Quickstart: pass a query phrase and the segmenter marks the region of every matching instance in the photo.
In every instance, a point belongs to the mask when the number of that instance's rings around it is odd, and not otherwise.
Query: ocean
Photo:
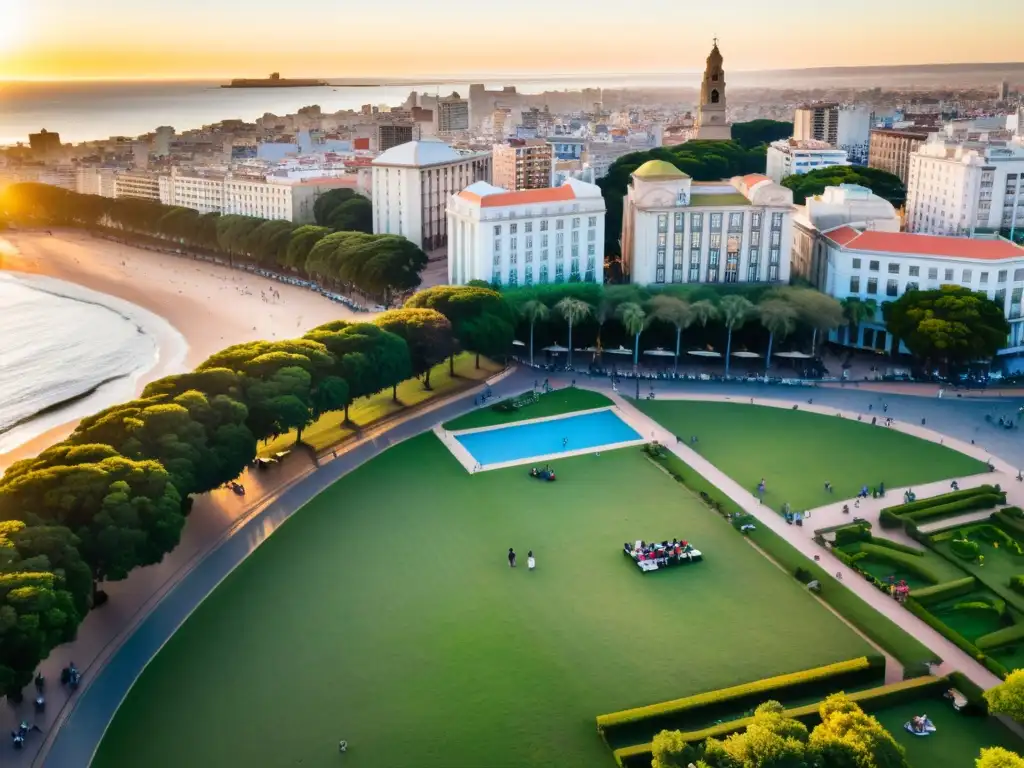
[[[0,271],[0,455],[54,427],[134,396],[140,377],[157,363],[161,354],[160,342],[166,330],[175,338],[175,350],[165,350],[183,360],[186,347],[173,329],[160,318],[127,302],[62,281],[34,275]]]

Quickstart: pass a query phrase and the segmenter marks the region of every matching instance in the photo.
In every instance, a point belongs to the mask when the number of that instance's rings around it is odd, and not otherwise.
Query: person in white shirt
[[[535,569],[535,558],[531,549],[528,553],[528,569],[531,571]]]

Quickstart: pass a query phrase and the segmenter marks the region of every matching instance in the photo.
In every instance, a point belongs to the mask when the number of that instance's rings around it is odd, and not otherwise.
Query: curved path
[[[114,627],[99,627],[107,632],[107,643],[85,670],[84,688],[65,703],[63,693],[53,684],[48,689],[49,705],[61,704],[44,740],[26,745],[34,748],[15,754],[7,765],[55,768],[86,768],[116,710],[139,674],[186,618],[239,563],[304,504],[341,477],[393,445],[474,408],[472,397],[477,388],[371,432],[317,469],[303,468],[254,503],[235,503],[244,510],[230,524],[205,533],[190,559],[186,557],[149,594],[133,615],[113,618]],[[859,410],[879,397],[873,393],[742,384],[653,382],[661,396],[715,392],[717,397],[792,401],[811,392],[817,401],[838,401]],[[898,413],[898,400],[915,401],[914,412],[925,406],[929,421],[962,438],[981,429],[984,413],[1005,413],[1011,404],[1004,400],[996,405],[974,401],[970,413],[961,412],[966,401],[929,401],[921,397],[888,397],[892,415]],[[528,389],[535,379],[549,377],[556,387],[570,384],[570,375],[553,376],[528,370],[512,373],[491,388],[498,397]],[[917,627],[932,631],[906,611],[901,611],[899,623],[937,649],[943,646]],[[1017,440],[985,432],[986,441],[1005,442],[1011,462],[1024,465],[1024,451]],[[705,462],[709,478],[731,495],[730,479]],[[577,374],[581,386],[606,392],[612,388],[608,379],[591,380]],[[53,653],[62,660],[72,658],[78,641]],[[784,525],[780,532],[795,545],[792,527]],[[623,382],[623,391],[633,392],[633,382]],[[642,382],[641,395],[649,390],[651,382]],[[939,654],[948,660],[956,657],[943,651]],[[51,668],[57,661],[52,657],[47,663]],[[934,413],[937,402],[942,413]],[[885,597],[873,590],[873,597]]]

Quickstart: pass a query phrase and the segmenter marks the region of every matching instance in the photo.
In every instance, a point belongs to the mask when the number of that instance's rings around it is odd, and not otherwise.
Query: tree
[[[467,286],[445,286],[432,287],[417,293],[406,302],[406,308],[427,308],[436,310],[445,316],[451,323],[455,337],[466,349],[474,350],[473,346],[468,342],[465,327],[466,323],[477,319],[486,314],[490,314],[511,325],[513,321],[513,313],[510,303],[498,292],[490,288]],[[454,376],[454,355],[449,358],[450,372]],[[507,347],[501,350],[502,354],[507,351]]]
[[[692,305],[688,302],[672,296],[664,295],[656,295],[650,302],[650,306],[654,319],[674,325],[676,332],[676,338],[674,368],[674,373],[678,374],[678,365],[681,348],[681,333],[692,324],[696,318]]]
[[[767,119],[755,119],[755,120],[743,123],[734,123],[731,127],[732,140],[738,143],[745,148],[749,149],[793,136],[794,125],[792,122],[778,121]]]
[[[818,710],[822,721],[810,734],[809,747],[821,765],[831,768],[909,768],[903,749],[876,718],[865,713],[843,693],[829,695]]]
[[[902,208],[906,199],[906,187],[898,176],[882,170],[863,166],[831,166],[824,168],[813,170],[805,174],[792,175],[782,180],[782,185],[794,191],[794,204],[802,205],[806,202],[806,198],[821,194],[827,186],[837,186],[841,184],[854,184],[866,187],[889,202],[896,208]]]
[[[639,341],[640,335],[648,323],[648,317],[640,305],[633,302],[627,302],[620,305],[617,309],[617,313],[624,327],[629,334],[634,337],[634,371],[638,368]]]
[[[889,331],[904,343],[914,356],[926,361],[940,361],[947,366],[979,360],[990,360],[1006,343],[1010,329],[1002,308],[984,294],[962,286],[945,285],[933,290],[907,292],[897,300],[883,305],[883,314]]]
[[[861,299],[855,296],[840,300],[844,319],[850,329],[851,344],[855,346],[859,343],[860,325],[874,319],[878,309],[877,302],[873,299]]]
[[[513,327],[503,319],[495,315],[486,313],[465,322],[461,325],[462,344],[475,353],[475,365],[478,370],[481,353],[488,357],[493,358],[506,355],[512,344],[514,333]]]
[[[773,343],[777,334],[783,337],[792,332],[796,325],[797,311],[794,307],[782,299],[770,298],[758,304],[757,310],[761,323],[769,332],[769,340],[766,358],[765,376],[767,377],[770,366]]]
[[[982,748],[979,758],[976,761],[976,768],[1024,768],[1024,759],[1020,755],[1002,747]]]
[[[1007,716],[1019,722],[1024,722],[1024,669],[1019,669],[1011,672],[1002,683],[984,692],[984,696],[988,704],[989,712],[993,714]]]
[[[654,737],[652,745],[652,768],[685,768],[697,762],[700,756],[700,752],[697,748],[686,741],[681,732],[677,731],[662,730]]]
[[[529,344],[530,356],[530,365],[534,365],[534,331],[536,323],[547,319],[550,313],[548,307],[542,302],[536,299],[530,299],[522,304],[519,308],[520,315],[529,323],[530,331],[530,340]]]
[[[819,330],[826,334],[844,323],[843,305],[834,298],[811,288],[788,288],[771,290],[766,296],[782,298],[790,303],[797,311],[799,321],[813,329],[811,348],[812,355],[816,353]]]
[[[694,321],[700,324],[702,328],[706,328],[707,323],[711,320],[717,319],[719,315],[719,309],[709,299],[702,299],[692,303],[691,307],[694,317]]]
[[[285,266],[291,267],[302,273],[307,272],[306,267],[307,258],[314,247],[318,242],[331,232],[327,227],[310,225],[304,225],[292,231],[285,255]]]
[[[586,317],[592,312],[592,306],[584,301],[570,297],[566,297],[560,301],[555,305],[555,309],[559,312],[568,324],[568,366],[571,367],[573,346],[572,341],[572,334],[573,326]]]
[[[754,304],[744,297],[736,295],[730,295],[723,298],[718,309],[727,331],[727,344],[725,356],[725,374],[728,378],[730,367],[731,345],[733,331],[742,326],[754,311]]]
[[[313,212],[315,224],[327,228],[331,214],[343,204],[357,197],[358,193],[351,189],[339,188],[330,190],[318,196],[314,204]]]
[[[325,224],[336,231],[353,231],[367,233],[373,233],[373,221],[372,204],[369,199],[360,195],[356,196],[343,202],[331,211]]]
[[[414,375],[424,375],[424,388],[430,390],[430,372],[433,367],[447,358],[454,348],[455,342],[450,321],[443,314],[431,309],[402,309],[381,313],[374,322],[379,327],[404,339],[408,346],[411,357]]]
[[[706,742],[703,761],[710,768],[811,768],[813,763],[807,747],[808,735],[806,726],[795,720],[785,716],[782,705],[774,701],[767,701],[756,708],[752,721],[743,732],[733,734],[721,741],[710,737]]]

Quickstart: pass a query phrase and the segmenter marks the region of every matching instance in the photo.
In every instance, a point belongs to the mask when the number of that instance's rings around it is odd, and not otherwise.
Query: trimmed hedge
[[[990,650],[1022,641],[1024,641],[1024,621],[998,630],[980,637],[976,641],[977,647],[983,651]]]
[[[1010,514],[1010,510],[1020,510],[1016,507],[1006,507],[993,513],[990,519],[996,525],[1003,529],[1011,535],[1024,537],[1024,520]]]
[[[879,520],[880,526],[885,529],[892,529],[901,527],[903,524],[903,520],[897,515],[887,509],[883,509],[880,513]]]
[[[889,539],[872,536],[867,542],[877,546],[919,557],[923,557],[925,553],[924,550],[917,548],[895,541]]]
[[[986,716],[988,715],[988,704],[983,694],[984,690],[959,671],[954,671],[947,676],[949,683],[964,695],[968,702],[968,706],[961,710],[964,714]]]
[[[960,579],[949,581],[918,589],[912,590],[910,596],[923,605],[927,603],[941,601],[953,597],[969,593],[975,590],[977,585],[977,579],[973,576],[967,576]]]
[[[979,495],[999,493],[996,486],[986,484],[975,488],[964,489],[934,496],[904,504],[883,508],[882,514],[888,512],[894,515],[899,516],[936,506],[943,505],[959,500]]]
[[[963,539],[955,538],[950,541],[950,548],[953,554],[966,561],[972,563],[976,561],[980,553],[980,545],[968,539]]]
[[[987,493],[960,500],[907,513],[901,516],[903,520],[910,520],[919,523],[925,520],[954,515],[977,510],[993,508],[1005,501],[1005,495]]]
[[[742,708],[742,702],[760,702],[772,698],[773,693],[837,678],[866,672],[884,664],[884,657],[861,657],[847,661],[759,680],[744,684],[697,694],[682,698],[601,715],[596,718],[598,731],[603,736],[611,729],[653,720],[671,717],[727,703]]]
[[[1009,516],[1015,519],[1024,521],[1024,511],[1019,507],[1011,506],[1006,508],[1002,511]]]
[[[977,647],[951,628],[920,604],[912,597],[908,597],[904,604],[908,610],[955,644],[962,650],[978,660],[984,656]]]
[[[1013,590],[1024,595],[1024,575],[1015,575],[1009,581],[1009,587]]]
[[[870,531],[870,526],[861,524],[852,524],[835,529],[835,546],[839,547],[845,546],[859,542],[868,542],[872,540],[872,535]]]
[[[941,580],[935,573],[922,564],[918,556],[909,554],[886,547],[868,543],[860,544],[860,554],[888,563],[911,572],[932,583],[937,583]]]

